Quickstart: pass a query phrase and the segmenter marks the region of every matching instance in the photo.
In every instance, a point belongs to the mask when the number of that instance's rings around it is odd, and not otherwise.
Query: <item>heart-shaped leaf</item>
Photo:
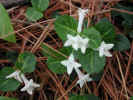
[[[80,52],[74,52],[75,57],[79,60],[80,64],[82,64],[82,68],[87,72],[90,74],[93,74],[98,73],[104,68],[106,59],[104,58],[106,57],[101,57],[99,56],[99,52],[88,49],[87,50],[85,54],[83,54]]]
[[[90,41],[89,42],[88,47],[94,49],[98,48],[100,46],[101,40],[101,35],[100,34],[95,28],[91,27],[91,28],[86,29],[82,32],[85,34],[82,34],[86,36],[84,37],[88,37]]]
[[[115,29],[113,25],[109,22],[107,18],[104,18],[100,20],[95,26],[95,28],[99,31],[102,36],[103,40],[108,43],[109,41],[109,43],[114,41],[115,37]]]
[[[35,69],[36,63],[36,59],[35,55],[31,54],[33,53],[27,52],[23,52],[25,53],[20,54],[16,63],[16,67],[24,73],[29,72],[30,73],[34,71]]]
[[[2,37],[2,39],[6,40],[6,41],[15,43],[16,42],[16,38],[14,34],[13,25],[12,27],[11,21],[9,17],[7,12],[1,3],[0,4],[0,37]]]
[[[39,11],[42,12],[47,9],[49,4],[49,0],[31,0],[32,6]]]
[[[73,17],[66,15],[62,15],[64,16],[57,17],[57,18],[54,24],[55,25],[55,29],[60,38],[64,41],[67,40],[67,34],[76,35],[77,33],[77,22]]]
[[[43,17],[43,13],[35,9],[36,8],[29,7],[26,12],[26,16],[28,20],[32,21],[36,21],[42,18]]]
[[[129,49],[130,47],[130,43],[128,39],[128,38],[121,34],[117,34],[119,35],[116,35],[115,45],[113,49],[117,51],[124,51]]]
[[[70,99],[68,100],[99,100],[98,97],[92,94],[88,94],[90,95],[82,95],[84,96],[76,95],[75,97],[75,95],[70,97]]]
[[[0,72],[0,90],[3,91],[15,91],[20,85],[20,84],[17,80],[13,79],[6,79],[6,75],[7,76],[14,72],[14,70],[10,67],[7,67],[3,68]]]
[[[6,97],[4,96],[0,96],[0,100],[18,100],[18,99]]]
[[[57,74],[64,74],[66,71],[66,66],[65,68],[62,64],[61,66],[61,61],[65,59],[60,60],[62,59],[58,60],[60,59],[51,58],[53,57],[48,57],[47,64],[49,69],[53,72]]]

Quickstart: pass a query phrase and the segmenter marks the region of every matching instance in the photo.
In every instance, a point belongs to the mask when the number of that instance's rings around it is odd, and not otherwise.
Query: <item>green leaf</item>
[[[30,73],[34,71],[35,69],[36,63],[36,59],[35,55],[31,54],[33,53],[27,52],[23,52],[25,53],[20,54],[16,63],[16,67],[22,71],[24,73],[29,72]]]
[[[99,100],[98,97],[92,94],[87,95],[79,96],[81,95],[73,96],[72,96],[68,99],[71,100]]]
[[[63,15],[63,16],[58,17],[55,22],[54,25],[55,25],[55,29],[60,38],[64,41],[67,40],[67,34],[76,35],[77,33],[77,26],[78,24],[76,20],[72,17],[67,15]]]
[[[49,4],[49,0],[31,0],[32,6],[39,11],[43,12],[43,11],[47,9]]]
[[[57,50],[53,48],[46,44],[44,46],[43,44],[41,45],[43,49],[42,50],[43,55],[48,57],[47,64],[49,69],[53,72],[57,74],[64,74],[62,73],[66,72],[66,68],[62,65],[61,66],[61,61],[65,59],[66,59],[67,55],[68,57],[69,55],[72,51],[72,48],[63,48],[59,50]]]
[[[84,35],[90,39],[88,46],[90,48],[95,49],[99,47],[101,43],[101,38],[100,34],[95,28],[91,27],[91,28],[86,29],[83,31]]]
[[[6,54],[6,58],[12,62],[15,63],[16,62],[18,57],[18,53],[15,51],[8,51]]]
[[[47,64],[49,69],[53,72],[57,74],[64,74],[62,73],[66,72],[66,68],[61,64],[61,60],[62,62],[65,58],[66,60],[67,55],[68,57],[69,55],[72,51],[72,49],[70,48],[63,48],[59,50],[52,49],[52,48],[46,45],[42,45],[43,49],[43,52],[42,52],[44,56],[47,54],[48,54],[47,57],[48,57]]]
[[[133,96],[129,99],[132,100],[133,100]]]
[[[82,68],[87,72],[90,74],[93,74],[98,73],[102,70],[104,69],[106,59],[104,58],[106,57],[101,57],[99,56],[99,52],[90,50],[91,49],[87,49],[86,54],[83,54],[79,52],[74,52],[75,57],[79,60],[80,64],[82,64]]]
[[[0,96],[0,100],[18,100],[18,99],[6,97],[4,96]]]
[[[116,39],[114,48],[113,49],[117,51],[124,51],[129,49],[130,47],[130,43],[128,39],[128,38],[121,34],[117,34],[119,35],[116,35]]]
[[[15,71],[10,67],[7,67],[3,68],[0,72],[0,90],[2,91],[6,91],[4,92],[9,91],[15,91],[20,85],[20,84],[17,80],[13,79],[6,79],[6,75],[7,76]]]
[[[133,22],[133,15],[131,14],[121,12],[117,11],[112,11],[112,18],[115,19],[116,19],[116,21],[120,28],[121,27],[122,27],[124,32],[127,33],[131,30],[132,30]],[[132,12],[133,10],[133,9],[132,5],[128,5],[125,3],[122,4],[118,3],[113,7],[115,8],[128,11]]]
[[[66,72],[66,68],[62,65],[61,66],[61,61],[65,59],[57,59],[50,57],[48,57],[47,64],[49,69],[53,72],[57,74],[64,74]]]
[[[65,56],[70,54],[72,50],[72,48],[63,48],[59,50],[57,50],[47,44],[44,45],[44,44],[41,45],[42,49],[42,54],[47,57],[51,56],[51,57],[55,58],[59,58],[57,59],[61,58],[65,59],[66,57]]]
[[[11,21],[9,17],[7,12],[1,3],[0,4],[0,37],[3,37],[3,39],[9,42],[11,42],[15,43],[16,42],[16,38],[14,34],[13,25],[12,27]]]
[[[29,7],[26,12],[26,16],[28,20],[32,21],[36,21],[42,18],[43,17],[43,13],[35,9],[36,8]],[[36,0],[36,1],[37,1],[38,0]]]
[[[129,32],[128,33],[129,37],[132,38],[133,38],[133,30]]]
[[[113,42],[115,37],[115,29],[113,25],[107,20],[109,19],[103,18],[105,19],[101,19],[100,22],[98,22],[95,26],[95,27],[101,34],[104,41],[108,43],[109,42]]]

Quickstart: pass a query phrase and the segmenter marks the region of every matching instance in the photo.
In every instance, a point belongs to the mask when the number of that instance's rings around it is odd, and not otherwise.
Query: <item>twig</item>
[[[125,79],[123,74],[120,62],[118,55],[116,53],[116,57],[117,59],[118,65],[121,75],[124,87],[126,95],[127,100],[128,100],[129,97],[127,91]]]

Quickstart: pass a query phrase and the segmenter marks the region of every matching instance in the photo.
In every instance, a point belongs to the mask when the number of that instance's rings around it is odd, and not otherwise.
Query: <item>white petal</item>
[[[83,9],[79,8],[78,11],[79,16],[82,16],[80,15],[85,16],[86,14],[89,10],[87,9]]]
[[[23,73],[22,75],[21,73],[21,77],[24,83],[27,84],[28,84],[29,81],[28,80]]]
[[[17,80],[22,83],[22,78],[21,80],[20,73],[22,71],[17,70],[16,71],[7,76],[6,75],[6,79],[11,78],[13,78]]]
[[[75,37],[76,41],[81,41],[83,39],[79,36],[81,35],[78,35]]]
[[[79,47],[77,43],[76,43],[72,45],[72,48],[77,51]]]
[[[74,64],[75,68],[77,68],[81,67],[81,64],[76,62]]]
[[[82,53],[85,54],[86,48],[87,47],[82,47],[81,50]]]
[[[68,66],[67,68],[67,72],[70,76],[71,72],[72,74],[73,68],[72,66]]]
[[[88,77],[87,82],[93,81],[91,80],[93,79]]]
[[[20,76],[16,76],[17,78],[15,79],[22,83],[23,82]]]
[[[105,50],[109,50],[113,48],[114,44],[106,44],[105,48],[107,49]]]
[[[84,43],[87,47],[89,40],[90,39],[86,38],[84,39],[83,40],[83,45]]]
[[[105,56],[110,57],[112,57],[112,55],[109,51],[105,51],[104,55],[105,53]]]
[[[78,10],[78,14],[79,18],[77,31],[78,32],[80,33],[82,30],[83,21],[85,16],[88,11],[88,9],[83,9],[79,8]]]
[[[75,70],[77,74],[79,79],[80,79],[85,75],[77,68],[75,68]]]
[[[80,80],[78,80],[77,83],[78,84],[80,85],[80,88],[82,88],[84,84],[84,81]]]
[[[104,53],[104,49],[102,48],[100,48],[99,51],[99,56],[102,57],[103,57]]]
[[[67,38],[69,39],[73,39],[73,36],[69,34],[67,34]]]
[[[72,42],[68,40],[64,43],[64,45],[65,47],[73,45],[72,44]]]
[[[74,61],[74,55],[72,53],[69,58],[70,61]]]
[[[7,78],[5,79],[12,78],[14,77],[14,73],[11,74],[5,77]]]
[[[21,90],[22,91],[26,91],[28,87],[24,86]]]
[[[33,90],[29,89],[28,88],[27,92],[30,96],[31,95],[33,94]]]
[[[68,61],[67,60],[63,60],[62,62],[61,60],[61,64],[65,66],[69,65],[68,64]]]
[[[79,34],[82,30],[82,26],[83,22],[80,18],[80,20],[78,24],[77,32],[79,32]]]
[[[74,37],[72,35],[68,34],[67,35],[67,40],[64,45],[65,46],[71,46],[74,42]]]
[[[34,83],[33,86],[36,87],[40,87],[40,84],[38,84]]]
[[[105,46],[105,42],[103,41],[102,40],[101,46],[104,47]]]

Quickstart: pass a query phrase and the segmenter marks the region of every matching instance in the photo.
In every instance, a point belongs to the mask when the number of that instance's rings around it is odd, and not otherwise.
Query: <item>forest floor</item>
[[[85,91],[88,94],[93,93],[101,99],[99,100],[129,100],[132,95],[133,97],[133,41],[126,32],[122,23],[125,19],[118,16],[112,15],[112,11],[119,13],[125,14],[131,16],[133,21],[133,1],[131,0],[75,0],[50,0],[49,8],[43,13],[44,17],[40,20],[34,23],[27,21],[25,14],[26,10],[30,5],[17,6],[7,9],[14,27],[17,39],[17,43],[9,43],[3,40],[0,40],[0,67],[8,66],[12,66],[14,64],[5,56],[7,52],[15,56],[19,53],[21,53],[25,51],[29,51],[35,54],[37,58],[37,63],[36,70],[31,74],[27,77],[33,77],[36,79],[40,79],[42,83],[41,84],[41,88],[35,91],[33,95],[29,96],[27,93],[18,91],[14,92],[4,92],[0,91],[0,95],[4,95],[6,96],[19,98],[19,100],[68,100],[68,95],[71,93],[77,94],[81,93]],[[44,57],[41,52],[42,49],[40,45],[43,43],[47,43],[53,48],[57,49],[62,47],[62,41],[58,37],[55,32],[53,23],[54,23],[56,16],[65,14],[70,15],[78,19],[77,10],[78,7],[85,8],[89,8],[90,12],[88,16],[88,26],[91,26],[91,22],[97,23],[101,19],[105,17],[109,19],[109,20],[115,27],[116,33],[120,34],[124,34],[129,39],[131,44],[129,50],[121,52],[112,52],[113,58],[106,58],[107,60],[106,65],[104,69],[104,72],[101,77],[99,81],[93,81],[87,84],[84,88],[80,89],[80,87],[75,87],[76,82],[78,78],[77,78],[72,81],[68,80],[71,78],[66,74],[62,75],[58,75],[54,73],[49,70],[46,63],[47,57]],[[121,8],[114,8],[117,4],[122,5]],[[129,25],[127,22],[127,27],[133,27],[133,23]],[[132,11],[128,9],[128,8],[132,8]],[[127,18],[126,20],[128,20],[128,16]],[[44,33],[48,32],[48,34]]]

